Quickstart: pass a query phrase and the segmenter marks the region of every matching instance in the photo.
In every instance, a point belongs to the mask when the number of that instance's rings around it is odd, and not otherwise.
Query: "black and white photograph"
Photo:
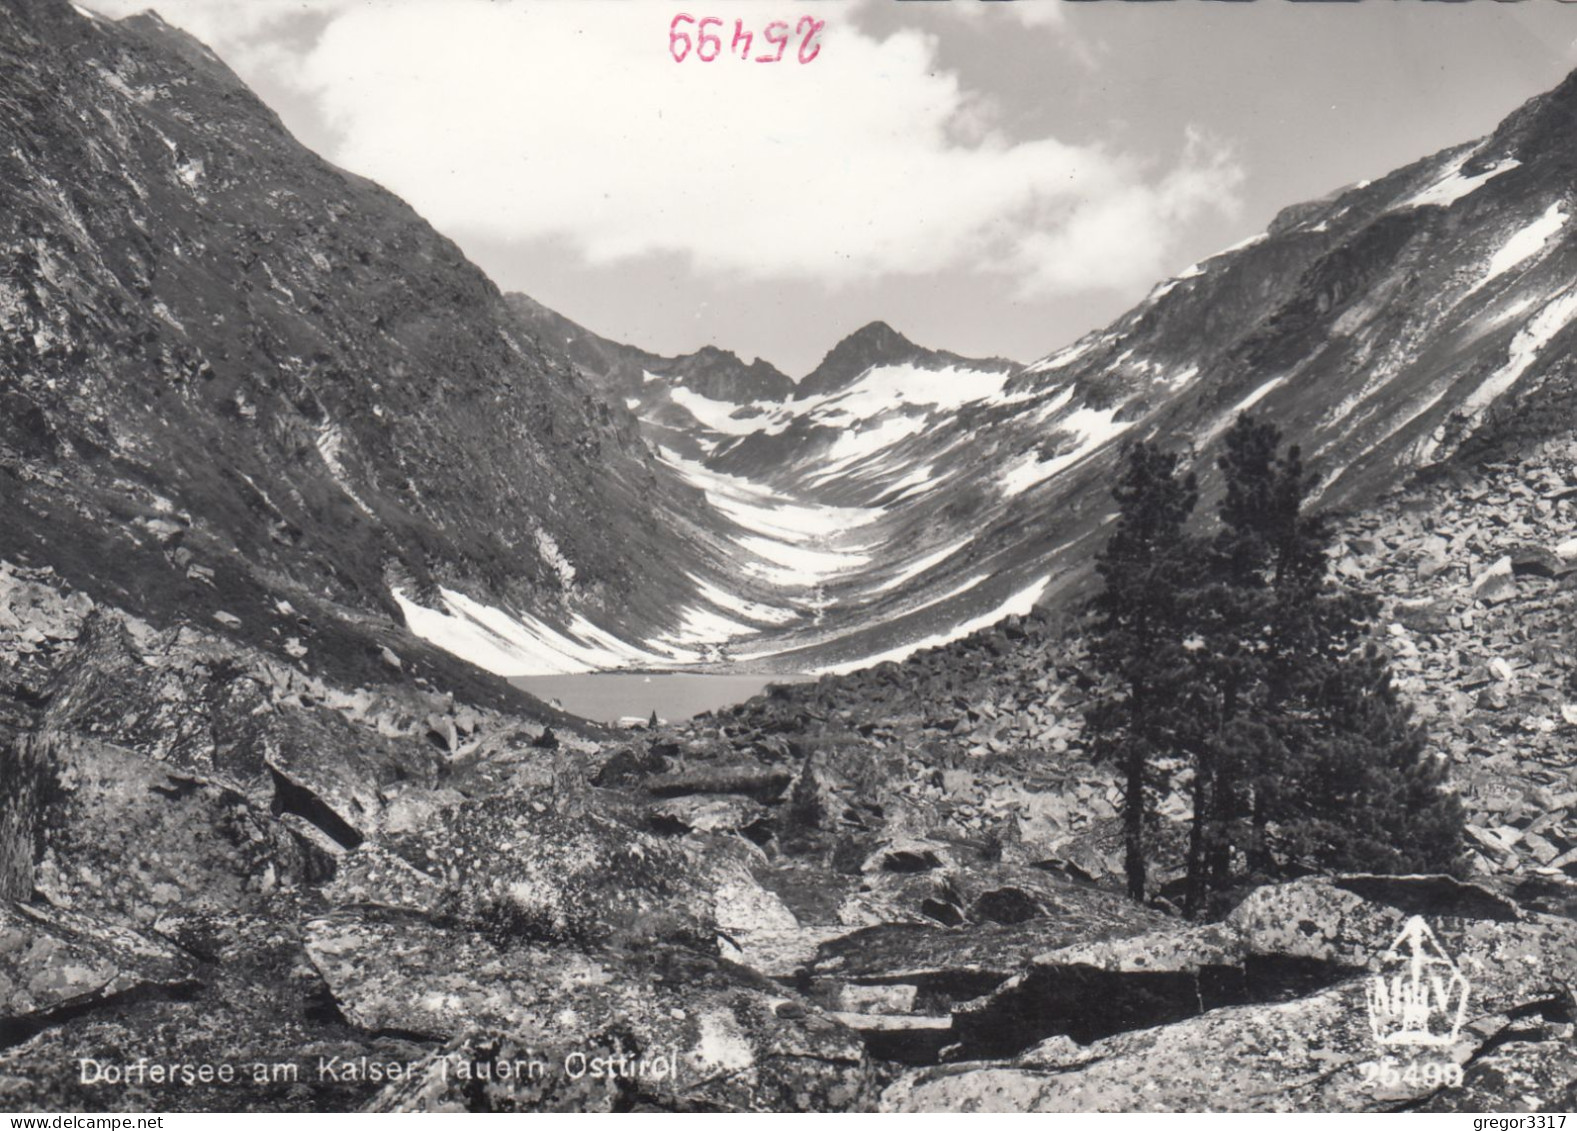
[[[1561,1131],[1577,1090],[1577,3],[1397,0],[0,0],[0,1109],[9,1127],[135,1130],[225,1113],[1447,1113],[1461,1131]]]

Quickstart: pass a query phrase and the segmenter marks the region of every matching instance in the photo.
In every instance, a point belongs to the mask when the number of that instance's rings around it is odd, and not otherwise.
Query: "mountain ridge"
[[[625,398],[639,393],[649,374],[670,379],[710,399],[742,404],[761,399],[782,399],[792,394],[794,381],[760,357],[747,364],[733,351],[710,344],[689,353],[666,357],[635,346],[618,342],[591,331],[524,294],[515,291],[507,296],[509,303],[552,345],[566,353],[600,389],[610,396]]]
[[[984,371],[997,369],[1014,370],[1022,367],[1018,363],[997,357],[978,359],[965,358],[947,351],[930,349],[918,345],[883,321],[878,320],[866,324],[848,334],[832,347],[815,368],[796,385],[795,399],[803,399],[840,391],[874,366],[912,365],[930,370],[952,367],[964,367]]]
[[[913,344],[882,323],[829,352],[825,393],[796,387],[797,413],[691,405],[708,418],[667,408],[656,417],[660,453],[706,491],[705,470],[791,498],[853,508],[849,519],[874,514],[865,541],[885,547],[890,570],[853,569],[826,581],[829,631],[795,624],[768,649],[736,648],[782,669],[839,667],[900,655],[1021,605],[1020,594],[1037,584],[1040,603],[1063,608],[1089,591],[1089,564],[1111,507],[1105,487],[1120,443],[1138,437],[1206,453],[1236,413],[1251,409],[1279,422],[1318,478],[1319,503],[1340,511],[1359,507],[1416,479],[1448,474],[1455,461],[1515,453],[1570,418],[1577,405],[1570,351],[1573,266],[1569,140],[1577,77],[1518,109],[1486,137],[1446,148],[1386,174],[1280,210],[1265,230],[1160,283],[1135,307],[1109,325],[962,397],[957,383],[913,404],[924,367],[892,368],[879,393],[861,401],[857,382],[882,368],[861,363],[905,356]],[[654,417],[636,405],[651,435]],[[1205,460],[1207,495],[1215,479]]]

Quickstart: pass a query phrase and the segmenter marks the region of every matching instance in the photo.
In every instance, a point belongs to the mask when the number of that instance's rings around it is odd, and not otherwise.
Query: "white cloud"
[[[1059,223],[1028,222],[1007,268],[1018,275],[1023,294],[1068,293],[1101,288],[1120,288],[1166,276],[1175,235],[1194,219],[1211,210],[1235,212],[1243,173],[1224,148],[1191,131],[1178,164],[1156,180],[1147,180],[1136,171],[1119,172],[1109,190],[1086,196],[1071,205],[1071,213]]]
[[[950,0],[938,7],[948,14],[970,19],[1012,18],[1025,27],[1059,27],[1063,25],[1064,0]]]
[[[737,0],[713,8],[727,18],[719,60],[675,62],[669,53],[669,20],[690,5],[658,0],[510,0],[311,0],[164,0],[165,15],[216,46],[283,65],[268,30],[310,8],[333,16],[287,77],[310,94],[342,143],[332,159],[386,184],[463,244],[468,234],[496,241],[562,240],[595,265],[666,253],[687,256],[698,271],[716,276],[842,282],[947,271],[1009,274],[1026,292],[1049,293],[1141,285],[1164,273],[1179,226],[1207,210],[1233,210],[1241,173],[1219,147],[1192,137],[1171,168],[1158,168],[1096,146],[1006,137],[996,127],[992,106],[938,64],[935,38],[912,29],[877,39],[847,19],[853,6]],[[735,19],[755,33],[752,55],[762,51],[761,32],[772,19],[798,19],[809,10],[828,21],[815,61],[768,64],[743,61],[728,51]],[[1055,0],[987,4],[950,0],[949,9],[1008,11],[1017,23],[1055,23],[1061,17]]]

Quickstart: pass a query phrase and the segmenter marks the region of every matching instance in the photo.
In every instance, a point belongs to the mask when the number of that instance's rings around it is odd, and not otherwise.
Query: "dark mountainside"
[[[545,352],[482,273],[392,194],[326,164],[293,141],[274,116],[204,47],[150,15],[114,23],[89,19],[54,0],[4,6],[4,183],[10,187],[0,226],[7,270],[0,284],[0,457],[5,463],[5,557],[57,568],[76,585],[167,626],[176,614],[237,616],[236,635],[277,651],[297,627],[275,607],[282,599],[315,618],[400,623],[391,589],[429,598],[438,584],[549,618],[613,607],[634,620],[665,608],[693,500],[651,461],[627,412],[598,400],[557,353]]]
[[[565,354],[593,384],[611,398],[639,397],[648,379],[644,374],[667,378],[710,399],[738,404],[781,400],[794,395],[794,381],[760,358],[747,365],[733,352],[709,345],[691,354],[667,358],[599,336],[521,293],[507,295],[510,306],[531,324],[536,334],[551,347]]]
[[[950,626],[1049,570],[1053,605],[905,661],[786,689],[680,727],[612,733],[574,725],[404,632],[390,593],[446,587],[528,611],[618,610],[637,627],[671,622],[692,540],[723,544],[679,514],[704,508],[644,446],[625,407],[590,395],[602,341],[553,342],[568,324],[522,313],[396,199],[304,152],[205,49],[151,17],[103,22],[55,0],[0,0],[0,247],[0,1106],[13,1111],[346,1110],[1569,1110],[1577,1101],[1577,897],[1577,669],[1573,665],[1577,494],[1562,297],[1573,284],[1564,221],[1515,264],[1496,251],[1568,205],[1571,83],[1516,115],[1495,137],[1283,216],[1271,236],[1158,290],[1118,325],[1016,376],[973,370],[980,398],[893,403],[841,430],[857,440],[826,496],[885,502],[878,595],[848,583],[853,618]],[[1090,764],[1081,708],[1100,690],[1067,605],[1110,505],[1105,474],[1119,434],[1198,437],[1261,389],[1260,405],[1335,471],[1328,497],[1348,508],[1338,572],[1381,597],[1380,636],[1468,804],[1471,877],[1315,876],[1254,889],[1220,922],[1192,922],[1122,896],[1111,770]],[[1411,1052],[1375,1043],[1365,995],[1411,915],[1420,912],[1473,987],[1454,1043],[1422,1054],[1463,1073],[1364,1073]],[[871,390],[925,387],[925,358],[852,345],[837,389],[805,398],[825,432]],[[298,1074],[192,1084],[83,1078],[80,1063],[295,1064]],[[673,1057],[673,1073],[573,1079],[557,1066],[567,1053]],[[1163,802],[1155,875],[1176,875],[1185,800]],[[543,1078],[469,1079],[473,1066],[535,1055],[553,1062]],[[1452,201],[1396,208],[1451,176],[1495,168]],[[960,608],[927,596],[984,572]],[[887,573],[966,539],[907,579]]]

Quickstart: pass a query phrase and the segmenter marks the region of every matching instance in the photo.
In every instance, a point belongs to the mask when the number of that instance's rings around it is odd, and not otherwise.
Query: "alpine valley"
[[[848,335],[799,380],[716,347],[672,358],[611,340],[493,282],[398,198],[310,153],[209,49],[150,13],[114,21],[63,0],[0,0],[0,1107],[10,1110],[1332,1110],[1566,1111],[1577,1102],[1577,384],[1577,76],[1513,113],[1491,134],[1281,213],[1265,233],[1165,281],[1113,324],[1030,364],[957,356],[875,322]],[[1335,572],[1380,602],[1374,631],[1466,808],[1470,877],[1316,875],[1256,888],[1210,924],[1123,895],[1117,778],[1092,759],[1083,713],[1101,683],[1076,627],[1115,508],[1110,491],[1124,442],[1147,438],[1192,454],[1213,512],[1219,438],[1249,408],[1297,441],[1340,528]],[[622,669],[818,675],[685,722],[611,731],[527,696],[506,677]],[[1472,992],[1440,1073],[1383,1073],[1365,991],[1422,908]],[[1157,879],[1176,880],[1188,800],[1162,798]],[[571,1054],[667,1071],[561,1072]],[[542,1057],[543,1074],[499,1069]]]

